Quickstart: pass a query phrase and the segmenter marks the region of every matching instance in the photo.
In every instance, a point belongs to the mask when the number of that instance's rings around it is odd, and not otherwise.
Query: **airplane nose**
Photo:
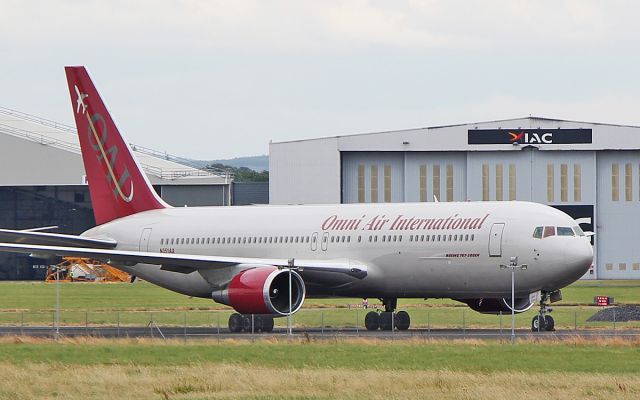
[[[567,271],[576,280],[583,276],[590,268],[593,262],[593,248],[587,238],[579,237],[571,246],[567,246],[565,250],[565,262],[567,267]]]

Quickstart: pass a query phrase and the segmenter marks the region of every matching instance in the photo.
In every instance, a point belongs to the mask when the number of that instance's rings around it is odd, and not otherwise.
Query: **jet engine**
[[[511,298],[482,298],[480,299],[455,299],[466,304],[475,311],[485,314],[511,313]],[[514,309],[514,313],[520,313],[528,311],[534,304],[529,297],[525,297],[521,298],[515,298]]]
[[[239,314],[269,314],[277,316],[283,316],[289,314],[289,274],[291,274],[291,312],[294,313],[300,309],[305,298],[305,285],[303,280],[297,272],[277,268],[270,266],[252,266],[235,275],[225,289],[212,292],[212,297],[214,301],[233,307]]]

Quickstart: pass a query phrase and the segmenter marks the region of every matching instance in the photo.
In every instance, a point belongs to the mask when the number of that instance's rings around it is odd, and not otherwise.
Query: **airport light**
[[[499,266],[501,270],[510,269],[511,271],[511,320],[511,340],[512,344],[515,343],[515,270],[518,269],[522,270],[526,270],[528,266],[525,264],[518,265],[518,257],[516,256],[514,257],[510,257],[510,264],[508,265],[501,264]]]

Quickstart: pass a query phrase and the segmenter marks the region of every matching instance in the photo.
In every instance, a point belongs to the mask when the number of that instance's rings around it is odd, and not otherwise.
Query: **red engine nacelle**
[[[233,277],[226,289],[212,292],[212,297],[215,301],[233,307],[239,314],[274,314],[280,316],[287,315],[289,311],[289,273],[291,273],[291,308],[293,313],[299,310],[303,303],[305,296],[305,287],[304,282],[298,273],[294,271],[282,270],[275,267],[263,266],[255,266],[242,271]]]

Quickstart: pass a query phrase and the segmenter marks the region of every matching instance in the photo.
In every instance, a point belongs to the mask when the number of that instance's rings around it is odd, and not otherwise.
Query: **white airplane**
[[[32,231],[0,230],[0,251],[29,253],[39,256],[73,256],[97,259],[162,287],[190,296],[210,298],[237,310],[229,319],[229,330],[236,332],[251,328],[252,319],[256,330],[272,331],[274,317],[285,316],[300,309],[306,296],[320,297],[337,296],[382,299],[385,312],[369,312],[365,318],[366,329],[409,329],[411,319],[405,311],[396,312],[398,298],[452,298],[465,303],[480,313],[511,312],[511,275],[499,267],[513,263],[527,264],[528,269],[516,273],[514,312],[524,312],[534,305],[535,294],[540,293],[540,314],[531,321],[533,330],[552,330],[554,322],[548,312],[547,303],[560,298],[560,289],[581,277],[592,264],[593,253],[589,239],[570,216],[551,207],[529,202],[434,202],[424,203],[172,208],[156,194],[115,125],[84,67],[65,67],[72,104],[87,101],[86,109],[76,108],[75,118],[97,226],[78,236]]]

